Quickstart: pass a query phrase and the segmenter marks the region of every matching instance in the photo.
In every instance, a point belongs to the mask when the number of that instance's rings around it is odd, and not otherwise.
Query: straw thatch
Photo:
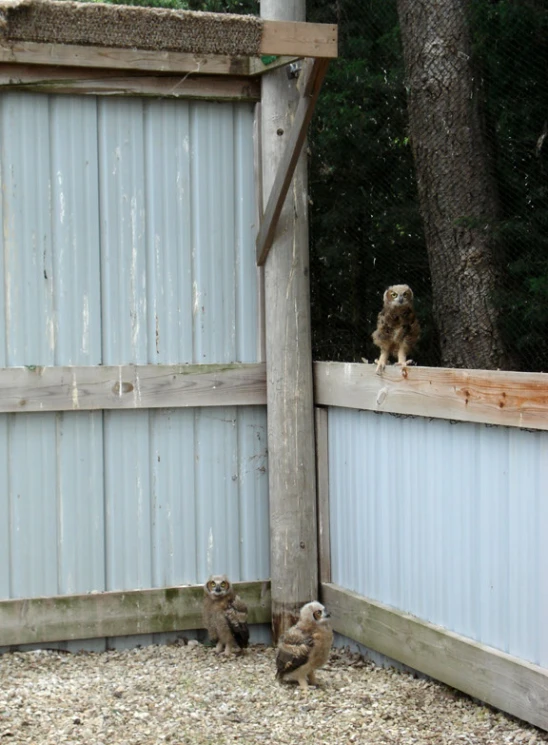
[[[262,19],[253,16],[168,10],[168,9],[81,2],[33,0],[0,0],[0,41],[24,41],[181,52],[203,55],[217,54],[233,56],[258,56],[261,41]]]

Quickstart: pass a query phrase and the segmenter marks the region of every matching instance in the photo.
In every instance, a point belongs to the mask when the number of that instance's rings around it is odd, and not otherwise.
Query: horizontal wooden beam
[[[154,633],[170,632],[203,628],[202,613],[203,588],[199,586],[182,586],[157,589],[124,591],[0,601],[0,646],[6,646]],[[235,583],[236,591],[248,606],[250,624],[270,623],[271,611],[269,582],[255,582]]]
[[[408,367],[405,378],[400,369],[391,365],[381,376],[375,374],[375,366],[370,364],[316,362],[314,366],[316,404],[392,413],[543,430],[548,430],[548,374],[418,367]]]
[[[254,75],[263,70],[249,56],[205,55],[177,52],[89,46],[82,45],[3,40],[0,44],[0,62],[39,65],[132,70],[187,74],[242,76]],[[337,56],[337,25],[278,21],[264,21],[260,55],[273,55],[281,57],[315,57],[332,58]]]
[[[279,218],[306,138],[307,129],[312,117],[317,99],[328,67],[329,61],[325,59],[308,60],[303,68],[304,80],[303,89],[291,128],[287,142],[269,197],[256,241],[257,264],[260,266],[264,264],[274,240]]]
[[[498,708],[544,729],[548,729],[548,670],[462,636],[334,585],[323,583],[321,597],[331,615],[333,628],[337,632],[361,644]]]
[[[3,40],[0,44],[0,62],[40,65],[54,65],[74,67],[116,69],[188,74],[186,73],[245,76],[249,74],[249,58],[218,55],[202,55],[163,51],[124,49],[108,47],[96,47],[76,45]]]
[[[300,57],[333,58],[337,57],[338,51],[338,30],[337,25],[284,21],[264,20],[260,54],[293,55]]]
[[[247,77],[207,76],[187,75],[183,76],[161,75],[144,77],[133,72],[127,72],[121,76],[119,71],[102,71],[91,68],[74,68],[0,63],[0,89],[21,90],[42,93],[54,93],[94,95],[144,96],[217,100],[260,101],[260,80]]]
[[[266,379],[265,364],[195,365],[150,365],[45,367],[39,366],[0,368],[0,412],[33,412],[110,409],[144,409],[149,408],[253,405],[266,403]]]

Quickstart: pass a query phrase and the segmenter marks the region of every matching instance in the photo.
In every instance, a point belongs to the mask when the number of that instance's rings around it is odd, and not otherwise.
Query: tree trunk
[[[500,286],[501,269],[497,249],[495,232],[498,215],[498,199],[495,182],[491,172],[482,118],[478,81],[473,66],[470,35],[467,18],[468,0],[397,0],[407,78],[409,128],[416,169],[420,204],[432,278],[434,311],[440,337],[442,361],[445,366],[461,368],[505,369],[512,367],[498,328],[498,314],[494,297]]]

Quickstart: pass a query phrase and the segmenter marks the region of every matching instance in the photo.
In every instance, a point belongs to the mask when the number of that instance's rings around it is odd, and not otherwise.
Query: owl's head
[[[397,285],[393,285],[386,290],[383,297],[385,307],[404,307],[413,305],[413,293],[410,287],[405,284],[401,284]]]
[[[215,599],[219,599],[224,597],[231,592],[231,583],[226,575],[211,575],[204,586],[204,590],[206,594]]]
[[[330,616],[323,605],[317,601],[313,601],[304,605],[300,611],[300,620],[309,623],[325,624],[329,623]]]

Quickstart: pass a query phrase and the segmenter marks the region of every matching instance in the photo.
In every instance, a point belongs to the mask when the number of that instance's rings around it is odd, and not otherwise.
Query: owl
[[[381,350],[376,369],[377,374],[381,374],[385,368],[390,355],[397,357],[397,364],[404,369],[411,360],[407,360],[407,356],[412,350],[420,335],[420,326],[415,314],[413,306],[413,292],[407,284],[390,286],[385,292],[383,297],[384,301],[383,308],[378,316],[377,327],[372,336],[373,341]]]
[[[237,647],[243,649],[247,647],[249,642],[249,631],[247,621],[247,606],[235,593],[227,575],[217,575],[209,577],[204,587],[203,612],[203,620],[211,641],[217,644],[215,652],[220,653],[224,650],[224,655],[230,656],[233,648]]]
[[[333,638],[333,634],[329,621],[329,615],[322,604],[315,601],[304,605],[301,609],[298,622],[282,635],[278,643],[276,659],[276,678],[280,680],[297,681],[302,689],[306,690],[309,683],[316,685],[315,670],[324,665],[329,656]]]

